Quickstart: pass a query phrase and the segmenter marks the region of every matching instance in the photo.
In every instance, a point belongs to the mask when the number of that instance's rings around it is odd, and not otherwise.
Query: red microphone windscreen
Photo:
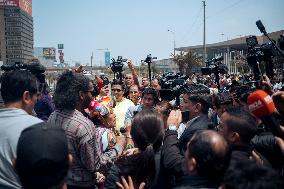
[[[272,114],[275,110],[275,106],[273,101],[270,95],[269,95],[265,92],[262,90],[257,90],[249,95],[247,99],[247,103],[250,111],[256,116],[259,117],[268,116]]]

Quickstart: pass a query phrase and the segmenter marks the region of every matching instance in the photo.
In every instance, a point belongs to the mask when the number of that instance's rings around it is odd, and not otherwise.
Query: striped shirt
[[[62,111],[56,110],[49,116],[48,122],[53,126],[61,128],[64,130],[67,137],[68,143],[69,152],[73,157],[72,165],[68,173],[67,182],[68,185],[84,187],[94,186],[95,182],[95,172],[104,167],[108,162],[112,162],[117,156],[121,154],[123,150],[122,146],[118,144],[113,148],[106,153],[102,153],[97,140],[96,135],[95,127],[92,122],[81,113],[77,110],[69,111],[71,110],[64,110]]]

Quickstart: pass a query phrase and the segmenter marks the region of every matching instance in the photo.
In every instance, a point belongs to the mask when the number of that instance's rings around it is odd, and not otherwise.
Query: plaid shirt
[[[53,126],[59,127],[63,129],[67,137],[68,143],[69,152],[73,157],[73,162],[68,174],[67,181],[67,185],[86,187],[93,186],[95,183],[95,172],[107,165],[107,163],[112,162],[116,157],[122,153],[123,149],[122,145],[117,145],[106,153],[102,153],[97,139],[95,133],[95,127],[91,121],[88,118],[84,117],[82,113],[77,110],[69,111],[66,110],[62,111],[56,110],[49,116],[48,122]]]

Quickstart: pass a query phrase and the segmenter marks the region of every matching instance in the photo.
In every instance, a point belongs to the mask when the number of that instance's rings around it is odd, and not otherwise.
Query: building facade
[[[168,72],[175,72],[175,74],[178,70],[178,67],[177,66],[173,60],[174,59],[161,59],[163,60],[159,60],[153,61],[154,66],[163,73]]]
[[[206,45],[207,60],[209,60],[215,57],[219,56],[223,56],[223,64],[225,64],[228,68],[228,72],[231,73],[236,73],[238,72],[236,63],[235,58],[238,57],[246,58],[247,50],[246,38],[250,37],[248,36],[244,36],[242,37],[236,38],[229,40],[228,40],[221,42],[209,44]],[[198,45],[194,46],[182,47],[176,48],[176,51],[192,51],[197,53],[202,56],[204,48],[203,45]],[[273,40],[277,41],[280,36],[280,35],[284,34],[284,30],[280,30],[280,31],[273,32],[268,34]],[[262,44],[270,42],[269,41],[266,37],[262,35],[263,36],[257,36],[257,40],[259,44]]]
[[[33,57],[33,28],[32,5],[32,0],[0,0],[0,61],[3,61],[3,63],[11,63],[20,62],[25,63]]]

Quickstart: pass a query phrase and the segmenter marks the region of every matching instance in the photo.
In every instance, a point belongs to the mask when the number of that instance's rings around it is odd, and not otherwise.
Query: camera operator
[[[21,184],[17,175],[13,170],[12,164],[12,160],[16,158],[16,147],[20,134],[24,129],[28,127],[42,122],[43,121],[31,115],[36,102],[38,97],[38,83],[37,79],[33,74],[26,70],[15,70],[11,71],[8,71],[3,74],[1,80],[1,93],[4,103],[4,108],[0,110],[0,144],[1,142],[0,151],[0,188],[21,188]]]

